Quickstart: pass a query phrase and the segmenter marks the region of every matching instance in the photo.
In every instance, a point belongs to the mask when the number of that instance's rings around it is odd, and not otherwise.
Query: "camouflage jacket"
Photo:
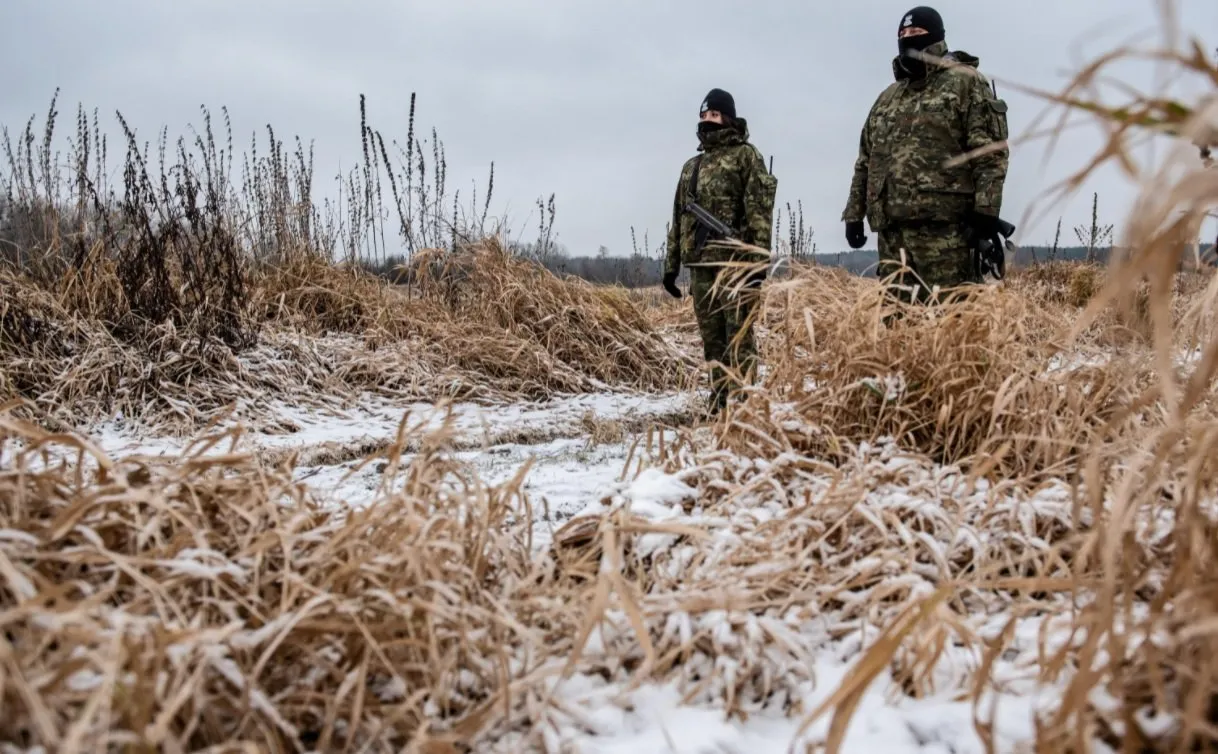
[[[999,214],[1008,164],[1006,103],[994,95],[987,80],[977,71],[978,59],[963,52],[948,53],[945,42],[930,46],[926,53],[960,64],[946,67],[928,63],[928,75],[919,81],[899,80],[885,88],[874,103],[863,126],[848,199],[842,218],[846,222],[866,219],[872,230],[877,232],[894,223],[914,221],[959,221],[972,210],[993,215]],[[995,148],[952,167],[944,167],[944,162],[976,149],[1002,143]]]
[[[699,154],[687,161],[682,168],[675,195],[667,242],[666,273],[677,273],[683,264],[724,260],[723,254],[704,248],[695,248],[696,219],[683,208],[690,198],[735,231],[735,237],[743,242],[770,249],[777,179],[769,173],[759,150],[749,142],[747,121],[737,117],[734,127],[699,135]],[[689,197],[690,182],[695,166],[699,169],[695,197]]]

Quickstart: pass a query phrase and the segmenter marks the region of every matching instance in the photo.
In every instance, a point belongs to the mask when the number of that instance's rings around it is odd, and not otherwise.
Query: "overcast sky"
[[[800,200],[821,251],[845,249],[840,220],[865,112],[890,80],[896,27],[910,0],[859,0],[854,5],[794,0],[612,0],[249,0],[1,0],[0,55],[5,75],[0,121],[14,132],[32,115],[42,116],[56,86],[67,132],[78,102],[111,117],[117,109],[149,139],[164,125],[174,137],[199,121],[199,105],[229,106],[239,146],[270,122],[280,135],[315,139],[319,191],[332,191],[334,174],[360,159],[358,94],[368,95],[370,123],[388,137],[405,138],[410,92],[418,92],[418,124],[437,129],[447,148],[451,187],[483,193],[488,165],[496,162],[494,214],[508,213],[513,228],[535,236],[535,198],[556,193],[558,239],[574,254],[592,254],[603,243],[615,254],[630,253],[630,226],[661,241],[680,165],[694,153],[697,107],[711,86],[731,91],[761,153],[774,158],[780,206]],[[939,0],[950,47],[976,54],[1009,103],[1012,135],[1021,134],[1046,105],[1002,85],[1007,80],[1057,90],[1088,53],[1131,35],[1154,35],[1156,0]],[[1099,131],[1090,125],[1064,138],[1046,168],[1043,142],[1014,149],[1003,216],[1015,223],[1049,185],[1082,165],[1099,143]],[[1065,209],[1065,229],[1088,218],[1091,189],[1100,193],[1101,219],[1116,220],[1133,195],[1126,178],[1107,170]],[[1183,28],[1218,47],[1218,0],[1179,0]],[[1050,242],[1057,211],[1042,223],[1020,228],[1017,241]],[[1147,84],[1150,67],[1140,68],[1140,83]]]

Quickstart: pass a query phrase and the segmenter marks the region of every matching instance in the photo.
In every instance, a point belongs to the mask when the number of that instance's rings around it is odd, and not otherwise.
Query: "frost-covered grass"
[[[413,449],[369,463],[363,457],[294,467],[283,477],[271,472],[267,500],[299,483],[286,515],[311,501],[337,517],[328,538],[340,540],[351,527],[382,526],[415,496],[425,478],[433,501],[452,497],[443,510],[466,517],[479,508],[466,485],[474,479],[508,493],[497,537],[533,544],[514,557],[556,595],[569,593],[585,558],[614,530],[628,548],[617,556],[627,582],[642,590],[632,608],[607,595],[603,615],[580,648],[576,638],[596,614],[545,599],[516,615],[521,633],[503,645],[510,668],[534,678],[525,695],[553,696],[553,707],[522,709],[483,732],[479,750],[511,751],[521,740],[578,743],[583,751],[649,751],[671,736],[678,751],[785,751],[799,729],[799,712],[809,712],[838,688],[885,620],[867,605],[872,596],[860,591],[833,610],[817,607],[849,581],[876,581],[875,590],[897,590],[887,614],[935,590],[938,563],[991,546],[989,538],[1020,518],[1029,537],[1040,519],[1064,518],[1061,490],[1047,490],[1020,515],[1015,500],[1001,504],[987,523],[958,521],[946,500],[963,494],[958,510],[980,516],[987,502],[987,484],[969,486],[958,472],[902,458],[891,445],[861,450],[857,465],[842,475],[807,457],[760,463],[728,453],[690,456],[695,444],[711,441],[708,431],[669,430],[646,439],[631,431],[597,442],[585,412],[594,409],[599,422],[659,420],[680,411],[688,397],[593,395],[535,407],[457,408],[448,426],[422,411]],[[914,751],[935,742],[965,752],[977,748],[970,703],[955,699],[976,654],[961,646],[949,652],[937,673],[941,687],[925,699],[906,699],[887,675],[869,687],[847,745]],[[765,558],[814,533],[829,534],[846,498],[843,485],[859,496],[860,519],[924,515],[938,529],[924,539],[929,557],[910,573],[898,554],[878,551],[850,563],[829,549],[806,556],[808,571],[779,607],[756,600],[792,574],[790,560]],[[267,569],[232,541],[177,545],[148,529],[137,549],[138,568],[169,594],[192,582],[240,593]],[[193,451],[239,481],[253,471],[236,460],[232,451],[281,450],[382,440],[398,426],[388,407],[367,407],[357,416],[296,416],[286,409],[281,424],[302,426],[294,435],[246,435]],[[154,491],[151,501],[201,483],[226,485],[210,473],[180,465],[184,448],[174,437],[134,439],[108,426],[94,435],[105,457],[131,457],[131,469],[151,469],[152,485],[126,474],[128,495]],[[230,653],[269,651],[275,641],[293,641],[291,610],[211,639]],[[1030,740],[1033,694],[1026,682],[1001,695],[1002,740]],[[63,694],[83,699],[105,688],[109,659],[100,651],[82,664]],[[744,478],[803,465],[818,468],[783,486],[784,501]],[[548,641],[524,618],[533,608],[558,612],[570,628]],[[638,676],[643,649],[629,620],[632,609],[647,628],[653,655],[671,655]],[[1002,673],[1014,677],[1036,665],[1025,637],[1018,656],[1003,660]],[[518,434],[524,425],[539,440],[472,448],[471,439]],[[296,681],[314,687],[340,660],[333,647],[320,652],[327,660]],[[44,545],[7,528],[12,555],[20,560]],[[58,630],[80,631],[86,613],[74,612],[50,622]],[[982,631],[1004,614],[1001,605],[975,614],[975,630]],[[84,515],[79,531],[103,530],[104,509]],[[116,556],[87,537],[69,552]],[[215,667],[222,678],[242,678],[247,671],[236,656],[234,664]],[[450,431],[438,456],[428,445],[427,432]],[[823,720],[802,734],[807,741],[824,740],[828,723]],[[370,567],[406,545],[368,553]],[[184,669],[190,653],[181,648],[166,658]],[[563,663],[579,655],[575,675],[562,680]],[[482,689],[489,679],[470,676],[465,694]],[[372,686],[391,702],[395,680]],[[308,526],[294,535],[319,546]],[[29,478],[56,473],[41,462]],[[902,525],[891,541],[917,537]],[[723,716],[726,709],[749,715],[747,721]],[[273,694],[261,702],[269,714],[275,707]],[[603,550],[596,555],[602,564],[616,559]],[[529,718],[526,732],[518,730],[521,714]],[[834,574],[830,579],[812,578],[814,571]],[[711,683],[693,696],[701,677]],[[38,593],[32,579],[25,594]]]
[[[1043,318],[1061,315],[1020,290],[995,289],[950,317],[913,311],[891,328],[868,328],[874,283],[808,273],[772,288],[763,341],[767,367],[751,394],[714,424],[697,420],[702,394],[618,390],[529,401],[419,402],[370,393],[337,401],[263,401],[252,424],[240,413],[189,437],[127,420],[107,420],[58,437],[10,417],[4,419],[0,574],[13,601],[5,618],[22,687],[5,693],[22,713],[6,724],[13,735],[62,744],[73,719],[96,740],[277,740],[309,751],[349,743],[396,751],[414,737],[486,751],[786,751],[794,744],[851,751],[1030,751],[1075,734],[1098,751],[1114,750],[1130,707],[1140,734],[1171,740],[1179,715],[1138,699],[1139,677],[1115,672],[1118,653],[1148,673],[1143,635],[1150,629],[1164,657],[1182,634],[1170,623],[1197,607],[1182,596],[1179,536],[1213,527],[1214,493],[1183,460],[1207,446],[1202,424],[1167,457],[1173,471],[1148,487],[1146,439],[1166,430],[1144,391],[1155,384],[1150,350],[1066,347]],[[149,732],[140,699],[181,699],[152,707],[170,722]],[[1175,360],[1185,374],[1207,362],[1193,350]],[[1110,561],[1114,514],[1127,534]],[[1177,600],[1185,612],[1168,617],[1155,600]],[[50,600],[52,584],[70,585]]]
[[[704,424],[684,393],[695,357],[688,309],[672,302],[641,310],[624,293],[557,279],[485,245],[419,261],[409,295],[306,255],[257,279],[243,315],[270,328],[260,346],[239,353],[208,338],[228,314],[205,300],[206,318],[179,306],[163,318],[139,319],[158,300],[112,286],[135,262],[172,262],[222,245],[168,245],[72,276],[47,277],[4,304],[1,387],[35,404],[0,408],[0,732],[8,751],[113,749],[422,752],[1146,751],[1210,750],[1215,744],[1218,590],[1218,407],[1212,397],[1218,350],[1212,335],[1218,286],[1211,275],[1179,272],[1180,242],[1218,196],[1214,173],[1188,169],[1152,177],[1127,226],[1131,258],[1116,272],[1056,263],[1021,273],[950,306],[891,310],[876,282],[814,267],[766,284],[760,379],[725,416]],[[1139,97],[1129,109],[1087,108],[1119,131],[1150,120],[1199,135],[1196,110]],[[1177,65],[1218,79],[1208,58],[1180,54]],[[206,292],[159,278],[162,295]],[[451,412],[438,410],[442,395],[465,400]]]
[[[641,428],[652,422],[685,422],[693,396],[680,393],[642,393],[622,391],[576,395],[545,400],[490,404],[467,402],[447,403],[397,402],[369,395],[347,408],[302,408],[281,402],[269,405],[260,429],[251,431],[243,421],[220,421],[216,430],[242,429],[242,442],[270,457],[280,457],[289,452],[296,454],[299,462],[310,467],[309,458],[327,462],[348,454],[354,461],[393,443],[404,426],[411,437],[443,429],[454,433],[453,443],[461,447],[479,448],[513,443],[534,444],[553,439],[600,433],[621,434],[627,428]],[[146,428],[109,421],[98,424],[90,433],[109,451],[120,454],[179,454],[191,444],[191,439],[147,433]]]
[[[674,429],[640,438],[637,429],[682,412],[687,396],[593,395],[527,407],[456,407],[450,423],[413,405],[417,429],[380,460],[346,456],[340,448],[388,441],[400,423],[387,406],[366,405],[357,416],[295,415],[286,407],[281,424],[299,426],[296,434],[246,434],[188,452],[174,437],[134,439],[108,426],[94,435],[103,455],[134,459],[112,467],[111,495],[134,506],[113,521],[105,508],[86,511],[75,529],[82,534],[140,521],[131,564],[167,596],[189,589],[236,595],[272,576],[250,533],[234,541],[197,530],[192,542],[167,536],[158,515],[187,512],[225,488],[251,495],[241,480],[261,476],[258,511],[291,489],[285,521],[265,523],[294,552],[345,540],[366,527],[401,531],[404,509],[440,548],[459,528],[489,541],[465,551],[466,565],[434,563],[453,578],[484,556],[496,575],[487,596],[468,604],[470,581],[451,594],[407,571],[385,570],[409,551],[411,540],[375,535],[362,554],[361,581],[389,580],[379,587],[344,586],[346,604],[378,603],[386,626],[417,611],[419,588],[457,611],[431,630],[466,632],[440,641],[479,644],[495,633],[480,602],[497,592],[513,597],[494,608],[509,625],[496,650],[520,688],[511,713],[478,732],[476,750],[498,751],[578,745],[580,751],[684,751],[783,752],[795,741],[824,743],[831,725],[824,715],[803,730],[801,722],[842,689],[858,683],[856,672],[901,616],[978,564],[1016,552],[1048,561],[1055,541],[1075,526],[1069,488],[1057,483],[1032,492],[969,478],[961,470],[904,453],[890,441],[863,446],[842,466],[794,453],[763,460],[718,447],[712,429]],[[998,751],[1035,741],[1035,710],[1052,709],[1065,681],[1037,684],[1045,638],[1050,649],[1069,643],[1064,599],[1055,613],[1022,616],[1019,600],[1000,590],[975,589],[950,596],[901,657],[865,684],[842,750],[985,751],[973,719],[993,720]],[[180,627],[232,662],[206,670],[180,643],[168,646],[166,660],[179,678],[190,669],[234,681],[252,672],[246,662],[304,638],[310,625],[345,619],[341,601],[328,607],[306,591],[226,630]],[[56,618],[30,603],[31,618],[100,648],[77,656],[81,666],[55,702],[94,698],[116,673],[103,643],[140,630],[114,622],[120,608],[80,607]],[[266,715],[305,688],[325,689],[336,670],[355,660],[349,648],[324,641],[287,687],[261,697]],[[406,701],[413,681],[369,671],[368,690],[379,702],[365,709],[362,726],[373,725]],[[452,703],[463,710],[499,685],[494,670],[470,657],[454,681]],[[233,451],[306,449],[327,446],[332,460],[273,470],[239,460]],[[999,637],[1010,620],[1015,629],[988,674],[1000,687],[974,701],[968,692],[985,657],[981,642]],[[65,557],[118,558],[110,535],[55,550]],[[9,554],[20,562],[46,547],[41,538],[4,529]],[[330,552],[312,557],[311,567],[340,568],[352,559]],[[629,417],[636,425],[597,442],[596,428]],[[777,405],[775,419],[794,432],[799,419],[790,405]],[[477,447],[477,438],[520,435],[537,439]],[[438,725],[448,716],[433,699],[420,711]],[[287,727],[302,741],[320,733],[297,719]],[[441,655],[431,655],[436,679],[447,675]],[[27,481],[57,474],[43,462]],[[386,645],[384,671],[402,660]],[[39,592],[36,578],[24,580],[27,600]],[[291,513],[317,510],[321,523]]]
[[[113,419],[84,429],[93,445],[7,418],[0,476],[2,576],[13,601],[6,618],[22,688],[5,693],[22,712],[5,730],[60,744],[74,719],[95,740],[277,740],[312,751],[350,742],[390,752],[414,737],[486,751],[786,751],[794,743],[853,751],[1029,751],[1071,728],[1098,750],[1112,749],[1138,681],[1113,673],[1114,651],[1144,663],[1140,635],[1155,625],[1164,654],[1180,636],[1154,601],[1171,598],[1182,572],[1171,543],[1213,524],[1213,494],[1203,476],[1161,478],[1158,494],[1120,479],[1146,479],[1144,438],[1163,430],[1153,410],[1121,414],[1153,380],[1147,352],[1061,348],[1022,293],[998,290],[950,318],[912,313],[892,328],[865,329],[867,281],[850,290],[812,271],[770,293],[762,383],[719,422],[696,421],[699,395],[618,390],[526,402],[400,403],[373,393],[321,410],[284,401],[263,404],[257,425],[222,420],[193,439]],[[1173,736],[1172,715],[1139,703],[1139,735]],[[783,326],[785,309],[813,299],[813,328]],[[1128,533],[1118,561],[1106,561],[1113,514]],[[170,723],[149,732],[140,699],[181,700],[152,707]],[[1194,370],[1206,360],[1190,353],[1177,367]],[[45,599],[52,584],[70,585],[60,598]],[[1099,474],[1077,460],[1091,452]]]
[[[412,739],[489,751],[786,751],[794,743],[853,751],[1031,751],[1074,737],[1103,752],[1128,733],[1174,741],[1182,713],[1142,691],[1155,671],[1181,673],[1181,648],[1195,645],[1208,557],[1182,558],[1182,536],[1203,553],[1214,523],[1208,400],[1201,392],[1188,422],[1172,427],[1156,400],[1153,354],[1146,346],[1104,349],[1100,340],[1070,347],[1049,324],[1067,313],[1016,287],[995,288],[950,314],[912,311],[891,327],[875,327],[878,288],[813,270],[770,288],[761,382],[716,423],[698,421],[700,394],[616,390],[527,401],[420,402],[371,393],[330,401],[267,400],[192,437],[113,419],[58,436],[5,415],[0,453],[0,539],[12,668],[4,699],[18,714],[3,723],[11,736],[63,746],[72,729],[97,741],[271,741],[308,751],[350,744],[398,751]],[[1209,363],[1192,349],[1173,363],[1186,378]],[[1171,693],[1200,694],[1190,680],[1180,680]]]

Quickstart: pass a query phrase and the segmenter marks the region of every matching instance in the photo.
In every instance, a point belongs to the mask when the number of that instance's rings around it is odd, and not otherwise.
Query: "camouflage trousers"
[[[906,303],[929,302],[931,289],[938,287],[942,290],[982,282],[976,273],[965,224],[961,223],[932,223],[902,224],[890,226],[877,233],[878,238],[879,264],[876,274],[882,279],[899,272],[892,282],[895,287],[888,294]],[[901,270],[903,250],[904,264],[909,270]]]
[[[726,406],[729,393],[742,386],[718,363],[739,374],[747,381],[751,381],[756,373],[757,357],[752,318],[760,299],[760,289],[746,289],[736,296],[732,296],[725,289],[711,293],[719,267],[690,267],[690,291],[701,338],[705,360],[710,363],[711,409],[716,412]]]

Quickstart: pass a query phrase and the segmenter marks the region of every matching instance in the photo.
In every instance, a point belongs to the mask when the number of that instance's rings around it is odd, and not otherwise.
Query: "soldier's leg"
[[[722,305],[722,294],[711,295],[711,291],[718,268],[705,268],[695,267],[690,269],[690,292],[702,342],[704,358],[708,365],[714,362],[727,364],[727,316]],[[721,408],[726,402],[726,376],[723,369],[717,366],[710,366],[711,408]]]
[[[761,295],[760,289],[744,289],[728,308],[726,322],[726,331],[728,343],[728,365],[741,376],[745,384],[752,383],[756,376],[758,362],[754,332],[756,318],[759,314]],[[743,386],[733,380],[729,389],[736,389]]]
[[[878,255],[877,276],[882,280],[894,276],[885,292],[889,297],[907,304],[912,300],[910,286],[918,281],[910,274],[910,270],[915,270],[915,265],[906,238],[907,232],[902,226],[890,226],[877,233]]]
[[[927,289],[940,288],[940,298],[945,293],[964,293],[969,284],[981,282],[976,273],[964,226],[960,224],[934,224],[911,228],[906,234],[909,244],[914,248],[917,272]]]

